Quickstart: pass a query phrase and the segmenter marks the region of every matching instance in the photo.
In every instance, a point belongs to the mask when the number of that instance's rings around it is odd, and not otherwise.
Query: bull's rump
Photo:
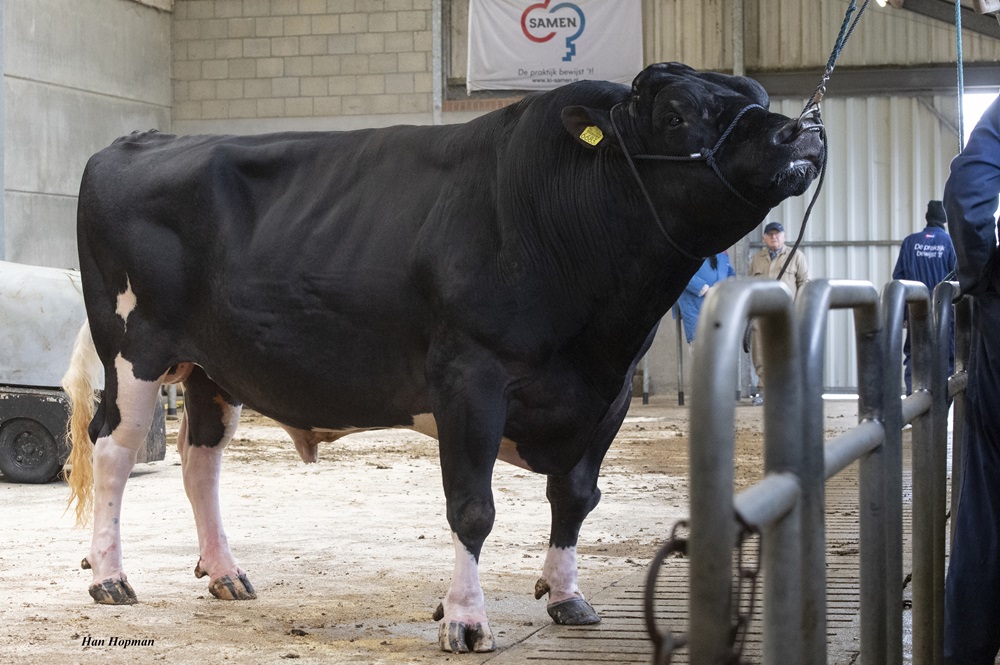
[[[454,131],[415,127],[343,133],[302,133],[239,137],[175,137],[154,133],[127,136],[93,157],[80,188],[79,230],[83,277],[94,338],[115,333],[105,321],[114,314],[116,297],[129,286],[137,296],[136,315],[172,347],[167,361],[191,360],[203,366],[219,384],[250,405],[289,424],[308,428],[405,424],[410,415],[427,411],[423,363],[433,319],[434,293],[421,268],[435,251],[435,211],[446,191],[464,186],[451,171],[455,165],[433,157]],[[133,351],[137,371],[159,375],[165,353]]]

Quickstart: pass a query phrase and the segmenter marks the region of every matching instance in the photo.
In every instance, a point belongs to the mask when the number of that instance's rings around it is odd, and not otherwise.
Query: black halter
[[[639,159],[669,161],[704,161],[736,198],[749,208],[757,210],[770,210],[770,206],[762,206],[754,203],[738,191],[723,175],[716,161],[716,155],[723,144],[745,113],[754,108],[764,109],[761,105],[753,103],[745,106],[733,119],[711,149],[703,148],[699,152],[688,155],[675,156],[671,155],[639,154],[631,155],[615,120],[615,112],[623,102],[620,102],[611,108],[609,115],[612,127],[635,179],[646,200],[652,214],[662,233],[670,245],[684,257],[694,260],[703,260],[680,247],[668,234],[656,210],[652,200],[635,166],[634,160]]]

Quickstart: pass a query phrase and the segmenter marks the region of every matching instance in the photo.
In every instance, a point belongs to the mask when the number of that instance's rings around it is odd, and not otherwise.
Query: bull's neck
[[[625,376],[653,327],[668,310],[702,262],[680,252],[667,241],[619,154],[609,152],[581,168],[562,173],[571,185],[564,190],[553,189],[551,182],[509,182],[513,195],[510,200],[522,203],[504,217],[510,225],[502,234],[512,257],[529,262],[531,271],[543,279],[548,292],[556,295],[550,307],[557,322],[574,322],[563,329],[568,350],[587,362],[588,370],[598,373],[594,383],[603,384]],[[664,218],[665,224],[683,216]]]

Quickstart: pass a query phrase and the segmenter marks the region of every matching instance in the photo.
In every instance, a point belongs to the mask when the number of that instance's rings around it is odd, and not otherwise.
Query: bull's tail
[[[67,433],[71,446],[71,450],[65,468],[71,492],[67,506],[67,510],[76,502],[75,512],[77,526],[83,526],[88,522],[93,510],[93,442],[90,437],[89,428],[95,412],[95,392],[100,378],[101,366],[88,322],[84,323],[75,341],[69,367],[62,379],[62,386],[69,398],[70,410]]]

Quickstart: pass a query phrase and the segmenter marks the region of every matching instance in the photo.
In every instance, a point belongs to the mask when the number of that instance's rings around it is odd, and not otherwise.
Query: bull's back
[[[246,402],[297,426],[388,425],[427,409],[423,383],[423,359],[432,322],[431,297],[415,274],[421,235],[432,234],[443,188],[462,187],[460,173],[483,168],[448,152],[457,130],[411,127],[340,133],[297,133],[239,137],[232,136],[176,137],[153,132],[124,137],[96,155],[88,165],[81,188],[79,223],[81,261],[91,320],[113,318],[117,294],[131,288],[142,320],[174,345],[175,359],[201,363],[215,380]],[[306,414],[330,414],[327,422],[305,422]],[[372,403],[383,404],[379,413],[370,412]]]

